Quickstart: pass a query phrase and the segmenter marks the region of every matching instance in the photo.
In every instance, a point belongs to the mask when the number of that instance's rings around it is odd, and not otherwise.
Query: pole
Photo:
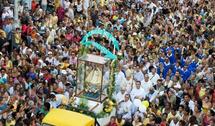
[[[10,45],[9,49],[9,53],[12,58],[13,54],[13,48],[15,41],[15,31],[13,31],[15,30],[11,31],[11,37],[12,37],[10,41],[9,40]]]
[[[16,22],[18,19],[18,6],[19,0],[15,0],[14,3],[14,18]]]
[[[31,9],[32,1],[33,0],[28,0],[28,7],[30,11],[32,8]]]

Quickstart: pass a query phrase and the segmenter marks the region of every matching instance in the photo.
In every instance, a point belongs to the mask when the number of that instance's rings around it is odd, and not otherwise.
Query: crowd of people
[[[17,9],[13,0],[3,0],[0,4],[0,73],[0,126],[4,125],[27,126],[40,126],[43,118],[51,108],[57,108],[64,104],[68,104],[69,100],[74,94],[73,87],[76,79],[77,61],[81,38],[88,32],[96,28],[104,29],[112,34],[119,41],[120,51],[117,52],[119,64],[117,68],[115,87],[115,98],[117,102],[116,113],[107,125],[110,126],[156,126],[195,126],[193,125],[211,126],[215,126],[215,90],[214,77],[215,55],[215,25],[214,0],[19,0]],[[94,36],[89,39],[95,40],[111,51],[114,50],[110,44],[109,40],[100,36]],[[148,101],[149,105],[145,110],[137,105],[141,101]],[[92,47],[89,52],[98,55],[102,55],[98,50]],[[18,11],[18,19],[14,18],[15,11]]]

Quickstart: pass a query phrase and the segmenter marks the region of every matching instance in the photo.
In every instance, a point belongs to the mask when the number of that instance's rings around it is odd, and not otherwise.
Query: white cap
[[[64,76],[65,74],[66,76],[67,72],[66,70],[62,70],[61,72]]]
[[[135,32],[132,34],[135,36],[138,34]]]
[[[67,73],[72,73],[72,70],[69,68],[66,69]]]
[[[42,61],[44,60],[40,59],[37,61],[42,64],[44,62]]]
[[[50,51],[49,50],[48,55],[51,55],[53,53]]]

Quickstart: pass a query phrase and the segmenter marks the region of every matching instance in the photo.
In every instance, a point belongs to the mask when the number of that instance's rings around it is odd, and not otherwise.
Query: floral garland
[[[115,90],[115,76],[117,64],[117,60],[113,60],[111,63],[110,68],[111,66],[110,73],[111,71],[110,76],[110,83],[107,89],[108,97],[110,99],[112,99],[112,95]]]
[[[88,100],[85,98],[81,98],[77,106],[71,105],[70,105],[65,108],[68,110],[73,111],[87,115],[98,119],[99,118],[103,118],[108,117],[111,113],[113,109],[113,108],[116,104],[114,103],[116,102],[108,99],[107,98],[103,104],[104,108],[103,106],[103,110],[102,110],[98,113],[96,113],[89,111]]]
[[[83,110],[88,110],[89,108],[88,104],[88,100],[84,97],[82,98],[80,98],[78,105],[79,108]]]

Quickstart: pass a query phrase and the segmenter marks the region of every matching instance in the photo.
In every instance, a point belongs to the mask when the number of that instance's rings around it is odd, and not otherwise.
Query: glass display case
[[[100,56],[91,54],[87,54],[78,58],[78,65],[77,78],[76,97],[84,97],[90,100],[100,102],[104,101],[107,97],[107,90],[106,90],[109,84],[110,70],[110,60],[107,58]]]

